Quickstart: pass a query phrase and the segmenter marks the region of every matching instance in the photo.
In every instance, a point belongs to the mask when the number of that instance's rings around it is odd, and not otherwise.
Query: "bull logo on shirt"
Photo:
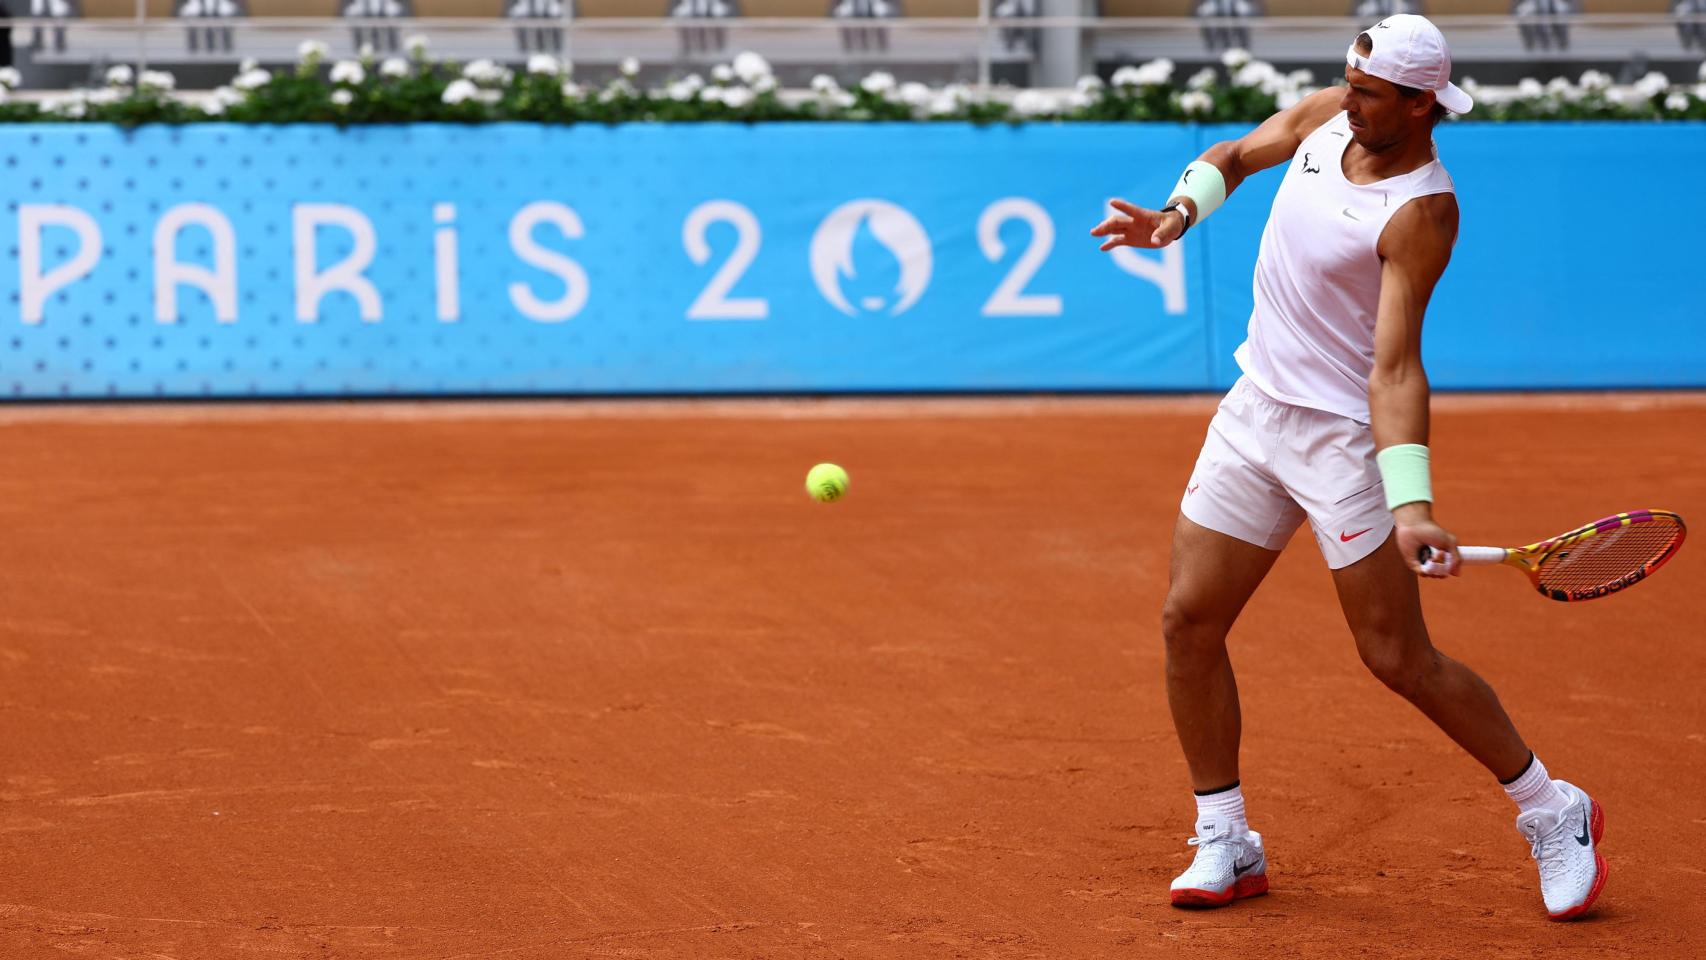
[[[1303,159],[1303,172],[1319,174],[1322,169],[1318,166],[1311,167],[1311,153],[1305,152]]]

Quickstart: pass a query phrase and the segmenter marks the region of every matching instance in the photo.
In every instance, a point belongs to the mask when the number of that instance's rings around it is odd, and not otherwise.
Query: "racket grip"
[[[1418,548],[1417,557],[1420,567],[1420,574],[1429,577],[1445,577],[1449,568],[1449,553],[1424,545]]]

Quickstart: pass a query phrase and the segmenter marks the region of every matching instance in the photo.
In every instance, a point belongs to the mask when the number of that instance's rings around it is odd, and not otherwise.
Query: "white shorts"
[[[1184,515],[1197,524],[1267,549],[1281,551],[1306,516],[1329,567],[1336,570],[1361,560],[1385,542],[1394,527],[1375,460],[1374,440],[1369,425],[1324,411],[1282,403],[1265,395],[1246,378],[1240,378],[1219,405],[1180,506]]]

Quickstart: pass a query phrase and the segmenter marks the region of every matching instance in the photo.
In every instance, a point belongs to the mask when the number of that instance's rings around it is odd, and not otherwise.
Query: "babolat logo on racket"
[[[1622,590],[1640,581],[1646,577],[1647,571],[1643,569],[1634,571],[1617,580],[1588,589],[1571,591],[1567,597],[1558,598],[1573,601],[1591,599],[1605,596]]]

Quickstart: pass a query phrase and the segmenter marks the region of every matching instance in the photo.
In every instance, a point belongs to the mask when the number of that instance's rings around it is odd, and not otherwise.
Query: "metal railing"
[[[610,70],[627,57],[636,58],[652,70],[693,69],[728,60],[739,50],[754,50],[783,70],[853,65],[869,69],[935,68],[987,87],[1003,65],[1039,65],[1042,47],[1034,40],[1046,31],[1071,31],[1078,62],[1054,71],[1055,78],[1093,71],[1096,65],[1169,57],[1184,64],[1215,59],[1232,38],[1245,38],[1253,56],[1281,63],[1331,63],[1362,24],[1350,17],[1275,17],[1244,19],[1054,17],[1006,18],[992,16],[990,0],[981,0],[978,16],[956,18],[843,19],[778,17],[711,19],[667,18],[340,18],[336,17],[150,18],[140,1],[133,19],[11,19],[14,47],[29,65],[99,65],[116,62],[184,66],[232,64],[250,57],[267,64],[295,61],[298,47],[306,39],[327,42],[335,59],[357,55],[356,35],[400,40],[415,33],[431,37],[434,58],[518,62],[541,50],[570,59],[579,67]],[[1584,15],[1557,18],[1443,17],[1434,19],[1450,40],[1458,69],[1481,62],[1686,61],[1706,58],[1706,16]],[[1566,41],[1536,44],[1536,28],[1561,28]]]

